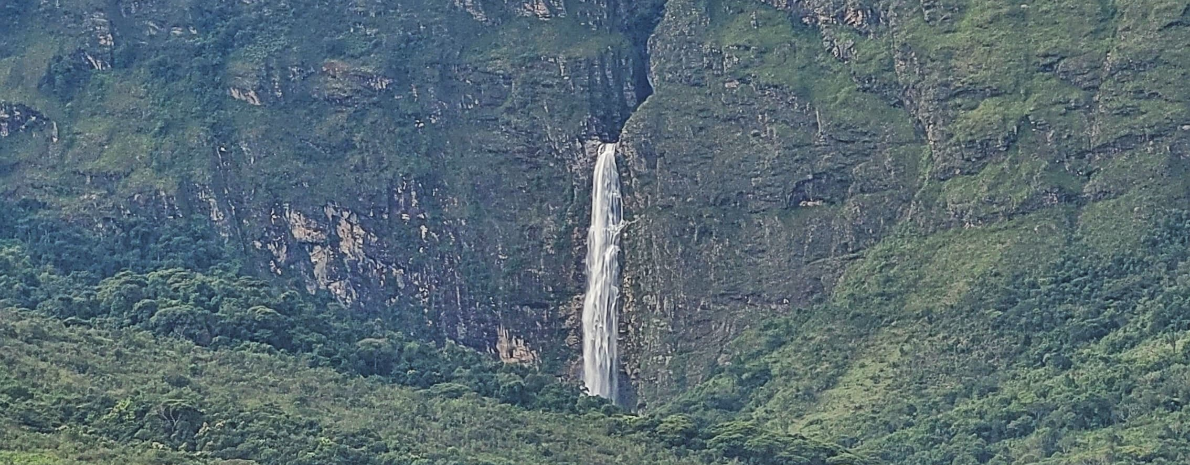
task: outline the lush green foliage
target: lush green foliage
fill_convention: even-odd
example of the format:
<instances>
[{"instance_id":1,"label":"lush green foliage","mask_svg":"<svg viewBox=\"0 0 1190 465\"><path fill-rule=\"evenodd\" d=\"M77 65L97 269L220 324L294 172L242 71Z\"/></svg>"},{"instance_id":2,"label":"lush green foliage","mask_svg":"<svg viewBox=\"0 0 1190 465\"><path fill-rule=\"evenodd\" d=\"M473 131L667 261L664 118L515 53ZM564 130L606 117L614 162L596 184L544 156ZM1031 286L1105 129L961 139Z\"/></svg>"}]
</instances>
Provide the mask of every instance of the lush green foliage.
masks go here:
<instances>
[{"instance_id":1,"label":"lush green foliage","mask_svg":"<svg viewBox=\"0 0 1190 465\"><path fill-rule=\"evenodd\" d=\"M0 378L0 459L15 463L205 463L243 459L265 464L415 464L588 463L595 454L633 463L714 463L737 457L752 463L816 463L844 452L838 447L777 436L751 426L726 427L730 432L687 431L670 417L661 422L624 416L605 400L581 395L579 388L527 367L506 364L457 345L418 340L395 319L365 319L323 296L311 296L238 274L214 238L181 223L134 233L116 226L100 236L25 208L10 208L0 227ZM774 453L794 462L757 461ZM212 265L198 270L176 267L187 263Z\"/></svg>"},{"instance_id":2,"label":"lush green foliage","mask_svg":"<svg viewBox=\"0 0 1190 465\"><path fill-rule=\"evenodd\" d=\"M649 397L673 401L648 407L708 425L745 419L781 431L834 441L893 463L941 465L993 464L1183 463L1190 452L1183 409L1186 270L1186 165L1189 97L1183 84L1190 58L1179 44L1190 39L1185 2L979 2L672 0L652 42L656 58L656 92L631 120L633 189L642 193L627 240L634 336L647 353L637 360ZM780 317L758 322L758 313Z\"/></svg>"},{"instance_id":3,"label":"lush green foliage","mask_svg":"<svg viewBox=\"0 0 1190 465\"><path fill-rule=\"evenodd\" d=\"M24 444L0 461L120 461L160 445L160 461L250 458L270 463L335 462L365 463L636 460L664 463L678 457L702 461L845 463L858 461L822 438L895 463L918 465L1144 463L1185 463L1190 452L1185 406L1190 382L1186 214L1168 207L1186 204L1190 9L1180 0L1053 1L707 0L565 2L570 12L540 21L515 2L354 1L14 1L0 3L0 100L34 107L55 124L0 140L0 195L33 200L0 211L0 303L22 309L5 313L2 444ZM574 138L613 138L630 111L620 79L631 69L637 98L648 94L647 66L659 87L625 132L633 222L625 243L631 295L662 314L633 313L634 368L662 394L689 390L648 418L609 418L612 408L543 373L499 364L476 352L422 337L421 308L383 309L364 317L289 284L248 277L237 261L255 237L269 236L280 204L311 212L338 201L376 220L394 264L438 279L452 273L490 308L563 306L575 292L568 234L582 209L571 164ZM423 194L417 212L388 209L395 187L411 181ZM234 251L202 221L147 221L126 211L226 222ZM64 366L78 375L42 381L35 372ZM507 437L490 436L506 417L521 421ZM397 427L374 411L401 404ZM747 328L726 350L714 338ZM540 445L552 438L580 441L580 446ZM464 11L463 4L486 8L483 19ZM786 315L753 325L757 313ZM424 214L440 222L397 220ZM61 211L85 228L56 220Z\"/></svg>"},{"instance_id":4,"label":"lush green foliage","mask_svg":"<svg viewBox=\"0 0 1190 465\"><path fill-rule=\"evenodd\" d=\"M681 455L691 454L709 461L719 457L736 460L741 463L755 465L812 464L851 465L866 465L874 462L854 455L839 446L809 439L801 435L776 433L752 422L742 421L730 421L710 426L702 425L693 417L683 414L675 414L663 417L658 416L630 418L617 427L617 431L644 433L666 445L677 450Z\"/></svg>"},{"instance_id":5,"label":"lush green foliage","mask_svg":"<svg viewBox=\"0 0 1190 465\"><path fill-rule=\"evenodd\" d=\"M19 242L33 264L50 266L59 273L72 275L89 282L112 275L121 270L140 271L182 266L200 270L217 267L234 271L240 267L230 258L235 255L228 249L225 241L213 233L209 225L193 221L173 221L157 224L135 216L107 219L98 229L102 232L97 234L79 226L67 224L44 206L32 201L6 202L0 210L0 240L11 240Z\"/></svg>"},{"instance_id":6,"label":"lush green foliage","mask_svg":"<svg viewBox=\"0 0 1190 465\"><path fill-rule=\"evenodd\" d=\"M962 298L946 305L924 289L906 258L918 252L912 240L883 258L874 250L872 259L903 270L892 274L888 269L859 279L881 279L881 286L848 288L848 300L767 323L737 341L731 362L715 377L665 409L693 413L707 422L743 414L771 426L792 424L796 430L824 432L895 463L949 464L972 463L1180 463L1190 452L1190 440L1182 426L1190 419L1182 409L1188 372L1185 304L1190 288L1183 272L1190 263L1190 222L1185 211L1175 210L1152 215L1138 247L1109 254L1095 250L1077 232L1066 239L1070 243L1059 252L996 261ZM904 327L896 322L916 308L930 326ZM849 350L848 343L872 338L882 343L858 354Z\"/></svg>"},{"instance_id":7,"label":"lush green foliage","mask_svg":"<svg viewBox=\"0 0 1190 465\"><path fill-rule=\"evenodd\" d=\"M0 236L11 240L0 243L0 306L31 308L76 324L141 328L162 336L178 337L206 347L272 351L309 355L310 365L334 367L344 372L381 377L400 384L424 388L448 382L461 384L471 391L525 407L574 412L607 407L599 399L582 396L578 388L521 366L505 365L489 357L449 342L441 346L417 338L417 329L402 326L400 315L384 314L373 319L346 310L325 295L311 296L237 274L234 266L215 266L227 254L216 244L221 241L183 223L150 229L145 224L113 225L108 236L97 237L59 221L43 218L28 210L12 207L0 222Z\"/></svg>"},{"instance_id":8,"label":"lush green foliage","mask_svg":"<svg viewBox=\"0 0 1190 465\"><path fill-rule=\"evenodd\" d=\"M48 319L23 310L0 310L0 442L0 463L104 463L419 464L589 463L600 460L666 464L684 462L647 438L608 436L612 418L597 414L582 416L531 412L477 396L464 386L435 388L419 391L382 382L379 378L349 377L327 369L308 368L308 359L243 350L207 349L174 339L157 338L138 330L99 330Z\"/></svg>"}]
</instances>

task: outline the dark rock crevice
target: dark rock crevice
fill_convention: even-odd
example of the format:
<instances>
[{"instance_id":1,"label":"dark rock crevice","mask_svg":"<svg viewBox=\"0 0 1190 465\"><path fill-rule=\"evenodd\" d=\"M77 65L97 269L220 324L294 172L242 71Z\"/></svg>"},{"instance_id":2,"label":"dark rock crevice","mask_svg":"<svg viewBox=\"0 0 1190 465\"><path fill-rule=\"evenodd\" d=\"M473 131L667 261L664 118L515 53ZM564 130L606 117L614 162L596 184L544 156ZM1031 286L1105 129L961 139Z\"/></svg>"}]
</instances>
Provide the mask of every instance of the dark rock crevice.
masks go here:
<instances>
[{"instance_id":1,"label":"dark rock crevice","mask_svg":"<svg viewBox=\"0 0 1190 465\"><path fill-rule=\"evenodd\" d=\"M600 139L607 142L616 142L627 121L639 106L651 96L654 91L650 76L651 55L649 49L649 41L664 14L666 0L644 0L608 6L613 26L629 41L629 55L625 61L628 68L613 70L616 82L622 80L617 88L630 89L631 96L625 95L631 103L626 108L622 108L609 120L605 120L606 126L599 131ZM593 102L592 106L597 108L601 105Z\"/></svg>"},{"instance_id":2,"label":"dark rock crevice","mask_svg":"<svg viewBox=\"0 0 1190 465\"><path fill-rule=\"evenodd\" d=\"M642 103L654 92L649 76L650 66L650 56L648 43L664 14L665 0L653 0L635 3L631 7L630 16L624 25L626 35L631 43L634 54L634 69L633 75L636 81L634 86L638 104Z\"/></svg>"}]
</instances>

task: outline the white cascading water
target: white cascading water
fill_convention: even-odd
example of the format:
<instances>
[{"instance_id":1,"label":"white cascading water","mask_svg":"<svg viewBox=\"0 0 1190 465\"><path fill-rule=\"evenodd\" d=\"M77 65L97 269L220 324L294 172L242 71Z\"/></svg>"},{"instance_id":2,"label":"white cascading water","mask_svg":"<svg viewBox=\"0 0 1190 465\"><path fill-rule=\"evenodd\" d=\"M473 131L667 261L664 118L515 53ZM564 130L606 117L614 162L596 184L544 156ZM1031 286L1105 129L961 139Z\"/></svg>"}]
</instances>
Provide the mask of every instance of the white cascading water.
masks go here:
<instances>
[{"instance_id":1,"label":"white cascading water","mask_svg":"<svg viewBox=\"0 0 1190 465\"><path fill-rule=\"evenodd\" d=\"M588 240L586 267L588 281L583 310L583 339L584 383L589 394L614 400L618 389L617 314L619 287L619 233L622 228L622 207L618 174L615 159L617 144L610 143L601 145L593 176L592 211Z\"/></svg>"}]
</instances>

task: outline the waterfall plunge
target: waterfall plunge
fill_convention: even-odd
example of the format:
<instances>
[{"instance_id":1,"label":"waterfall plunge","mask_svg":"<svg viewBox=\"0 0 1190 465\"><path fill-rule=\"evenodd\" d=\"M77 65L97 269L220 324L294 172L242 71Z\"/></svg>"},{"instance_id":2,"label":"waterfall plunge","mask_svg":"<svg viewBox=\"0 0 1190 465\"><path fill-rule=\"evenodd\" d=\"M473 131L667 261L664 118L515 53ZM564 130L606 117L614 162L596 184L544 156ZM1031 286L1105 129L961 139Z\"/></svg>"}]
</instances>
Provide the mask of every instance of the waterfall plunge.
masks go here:
<instances>
[{"instance_id":1,"label":"waterfall plunge","mask_svg":"<svg viewBox=\"0 0 1190 465\"><path fill-rule=\"evenodd\" d=\"M593 176L592 211L588 240L586 267L588 281L583 310L583 340L584 382L589 394L615 400L618 387L617 319L619 288L619 233L622 228L622 208L619 181L615 158L617 143L601 145Z\"/></svg>"}]
</instances>

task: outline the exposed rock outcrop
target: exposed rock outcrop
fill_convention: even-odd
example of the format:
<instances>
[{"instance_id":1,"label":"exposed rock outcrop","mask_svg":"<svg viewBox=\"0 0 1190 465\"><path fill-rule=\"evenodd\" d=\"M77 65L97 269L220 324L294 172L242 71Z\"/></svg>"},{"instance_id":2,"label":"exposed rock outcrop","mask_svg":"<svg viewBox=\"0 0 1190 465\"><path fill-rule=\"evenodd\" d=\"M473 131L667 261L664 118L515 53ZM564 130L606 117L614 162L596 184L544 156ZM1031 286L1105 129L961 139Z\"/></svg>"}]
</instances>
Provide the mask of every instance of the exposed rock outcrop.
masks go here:
<instances>
[{"instance_id":1,"label":"exposed rock outcrop","mask_svg":"<svg viewBox=\"0 0 1190 465\"><path fill-rule=\"evenodd\" d=\"M40 113L31 107L23 104L6 102L0 101L0 137L8 137L19 133L41 129L47 125L48 120Z\"/></svg>"}]
</instances>

